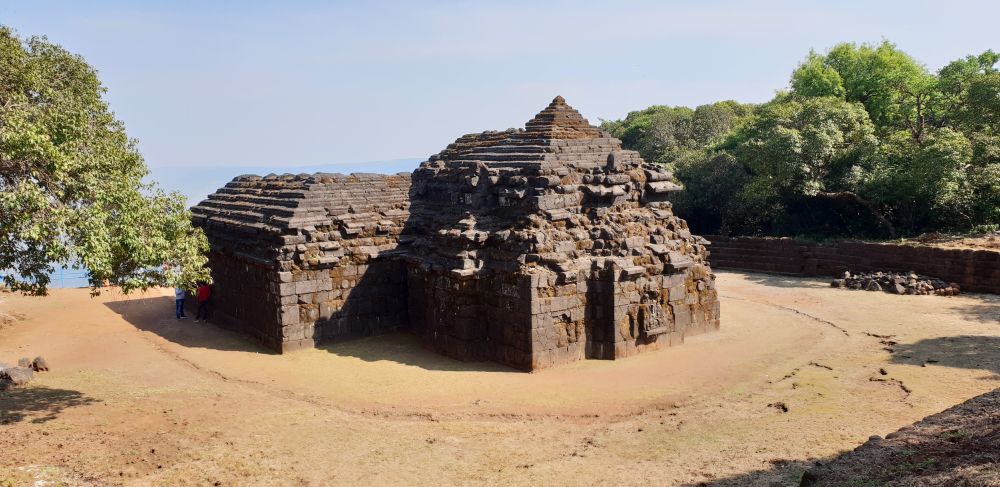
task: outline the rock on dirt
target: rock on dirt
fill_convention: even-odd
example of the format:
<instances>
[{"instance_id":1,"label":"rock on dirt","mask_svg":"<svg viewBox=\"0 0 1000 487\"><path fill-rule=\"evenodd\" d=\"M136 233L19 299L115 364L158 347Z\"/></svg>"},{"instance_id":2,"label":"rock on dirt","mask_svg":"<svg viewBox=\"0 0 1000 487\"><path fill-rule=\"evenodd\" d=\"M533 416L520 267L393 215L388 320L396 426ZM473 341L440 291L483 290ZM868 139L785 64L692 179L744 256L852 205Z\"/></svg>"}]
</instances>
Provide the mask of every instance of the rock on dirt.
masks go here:
<instances>
[{"instance_id":1,"label":"rock on dirt","mask_svg":"<svg viewBox=\"0 0 1000 487\"><path fill-rule=\"evenodd\" d=\"M5 379L15 386L20 386L29 382L33 377L33 370L29 368L17 367L4 369L0 374L0 379Z\"/></svg>"},{"instance_id":2,"label":"rock on dirt","mask_svg":"<svg viewBox=\"0 0 1000 487\"><path fill-rule=\"evenodd\" d=\"M31 364L31 368L35 371L41 372L44 371L49 371L49 366L46 360L43 357L39 356L33 360Z\"/></svg>"},{"instance_id":3,"label":"rock on dirt","mask_svg":"<svg viewBox=\"0 0 1000 487\"><path fill-rule=\"evenodd\" d=\"M772 407L783 413L787 413L789 410L788 406L783 402L774 402L776 403L772 403L768 404L768 407Z\"/></svg>"},{"instance_id":4,"label":"rock on dirt","mask_svg":"<svg viewBox=\"0 0 1000 487\"><path fill-rule=\"evenodd\" d=\"M19 359L17 366L10 365L5 363L0 363L0 391L8 390L13 387L25 385L32 380L36 371L49 371L49 366L43 357L38 356L33 360L26 358Z\"/></svg>"},{"instance_id":5,"label":"rock on dirt","mask_svg":"<svg viewBox=\"0 0 1000 487\"><path fill-rule=\"evenodd\" d=\"M831 281L831 287L845 289L873 291L883 291L895 294L924 295L935 295L950 296L959 294L960 290L958 283L949 283L939 278L917 274L913 272L905 273L883 272L873 272L853 274L847 270L842 277Z\"/></svg>"}]
</instances>

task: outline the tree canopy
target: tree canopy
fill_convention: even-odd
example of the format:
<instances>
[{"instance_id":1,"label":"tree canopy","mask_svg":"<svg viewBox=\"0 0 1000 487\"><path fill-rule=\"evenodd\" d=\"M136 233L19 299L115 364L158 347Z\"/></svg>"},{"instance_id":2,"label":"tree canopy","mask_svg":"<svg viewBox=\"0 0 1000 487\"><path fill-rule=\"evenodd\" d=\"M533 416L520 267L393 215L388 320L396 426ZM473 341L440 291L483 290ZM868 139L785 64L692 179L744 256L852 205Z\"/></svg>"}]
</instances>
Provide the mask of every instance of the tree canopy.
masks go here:
<instances>
[{"instance_id":1,"label":"tree canopy","mask_svg":"<svg viewBox=\"0 0 1000 487\"><path fill-rule=\"evenodd\" d=\"M684 107L652 106L643 110L629 113L625 119L620 121L603 121L602 127L621 140L625 146L638 151L646 161L669 165L717 140L736 126L750 113L751 107L734 101L724 101L712 104L700 106L695 109Z\"/></svg>"},{"instance_id":2,"label":"tree canopy","mask_svg":"<svg viewBox=\"0 0 1000 487\"><path fill-rule=\"evenodd\" d=\"M810 52L791 75L788 88L766 103L754 106L727 101L695 109L655 107L629 114L624 120L604 122L604 127L649 161L671 166L686 188L676 199L678 212L697 230L704 233L778 234L824 236L892 236L934 230L996 230L1000 225L1000 75L996 69L1000 56L992 50L955 60L934 73L888 41L875 44L840 43L824 54ZM731 116L717 124L709 137L692 137L695 114L729 106ZM654 131L658 114L668 111L686 124L671 122L671 138Z\"/></svg>"},{"instance_id":3,"label":"tree canopy","mask_svg":"<svg viewBox=\"0 0 1000 487\"><path fill-rule=\"evenodd\" d=\"M94 291L104 284L117 285L125 292L157 285L176 285L191 287L196 280L207 280L206 258L207 242L201 230L193 228L183 196L178 193L166 194L154 185L142 182L148 171L140 153L102 97L105 92L95 70L81 58L39 36L24 40L0 25L0 270L4 285L12 289L35 294L45 294L54 265L64 265L85 269Z\"/></svg>"}]
</instances>

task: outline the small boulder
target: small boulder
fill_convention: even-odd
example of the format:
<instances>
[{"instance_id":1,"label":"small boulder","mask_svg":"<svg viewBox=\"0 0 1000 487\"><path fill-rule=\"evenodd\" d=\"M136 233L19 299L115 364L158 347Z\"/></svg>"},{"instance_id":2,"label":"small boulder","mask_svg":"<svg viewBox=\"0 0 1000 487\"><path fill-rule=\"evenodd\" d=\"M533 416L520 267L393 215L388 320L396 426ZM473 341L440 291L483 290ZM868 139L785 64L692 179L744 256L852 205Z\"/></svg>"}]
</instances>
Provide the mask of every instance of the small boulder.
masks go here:
<instances>
[{"instance_id":1,"label":"small boulder","mask_svg":"<svg viewBox=\"0 0 1000 487\"><path fill-rule=\"evenodd\" d=\"M15 386L20 386L29 382L33 377L33 372L31 368L16 367L12 368L6 369L2 372L3 379L4 378L10 382Z\"/></svg>"},{"instance_id":2,"label":"small boulder","mask_svg":"<svg viewBox=\"0 0 1000 487\"><path fill-rule=\"evenodd\" d=\"M32 369L37 372L49 371L49 367L47 363L43 357L39 356L32 361Z\"/></svg>"},{"instance_id":3,"label":"small boulder","mask_svg":"<svg viewBox=\"0 0 1000 487\"><path fill-rule=\"evenodd\" d=\"M23 357L18 360L18 367L29 368L31 367L31 363L32 363L31 359L27 357Z\"/></svg>"},{"instance_id":4,"label":"small boulder","mask_svg":"<svg viewBox=\"0 0 1000 487\"><path fill-rule=\"evenodd\" d=\"M869 280L865 287L866 292L867 291L882 291L882 287L878 284L878 282L874 280Z\"/></svg>"}]
</instances>

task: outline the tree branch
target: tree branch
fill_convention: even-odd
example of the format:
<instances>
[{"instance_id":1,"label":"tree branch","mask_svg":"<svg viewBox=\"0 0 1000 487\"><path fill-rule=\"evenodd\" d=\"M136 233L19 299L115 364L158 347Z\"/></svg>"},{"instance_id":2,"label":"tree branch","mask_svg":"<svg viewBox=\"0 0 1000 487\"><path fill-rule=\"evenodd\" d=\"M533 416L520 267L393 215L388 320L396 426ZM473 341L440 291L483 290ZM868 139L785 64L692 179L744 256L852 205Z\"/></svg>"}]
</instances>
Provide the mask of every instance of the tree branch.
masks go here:
<instances>
[{"instance_id":1,"label":"tree branch","mask_svg":"<svg viewBox=\"0 0 1000 487\"><path fill-rule=\"evenodd\" d=\"M842 191L838 192L818 192L814 196L833 200L853 202L861 205L868 209L878 222L880 226L884 229L890 238L896 238L897 234L895 229L889 220L878 211L873 203L861 197L855 193L850 191Z\"/></svg>"}]
</instances>

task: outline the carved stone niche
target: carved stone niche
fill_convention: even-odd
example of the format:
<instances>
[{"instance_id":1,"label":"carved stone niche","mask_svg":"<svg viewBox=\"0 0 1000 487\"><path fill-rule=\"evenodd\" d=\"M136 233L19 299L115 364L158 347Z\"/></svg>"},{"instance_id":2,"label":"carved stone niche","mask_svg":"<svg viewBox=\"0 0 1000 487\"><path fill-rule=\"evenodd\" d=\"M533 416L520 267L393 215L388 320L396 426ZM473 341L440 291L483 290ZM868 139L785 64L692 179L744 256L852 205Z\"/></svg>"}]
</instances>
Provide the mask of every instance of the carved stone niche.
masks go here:
<instances>
[{"instance_id":1,"label":"carved stone niche","mask_svg":"<svg viewBox=\"0 0 1000 487\"><path fill-rule=\"evenodd\" d=\"M670 332L672 321L664 307L660 302L658 294L654 292L646 292L642 297L639 305L638 316L639 331L642 338L652 338Z\"/></svg>"}]
</instances>

